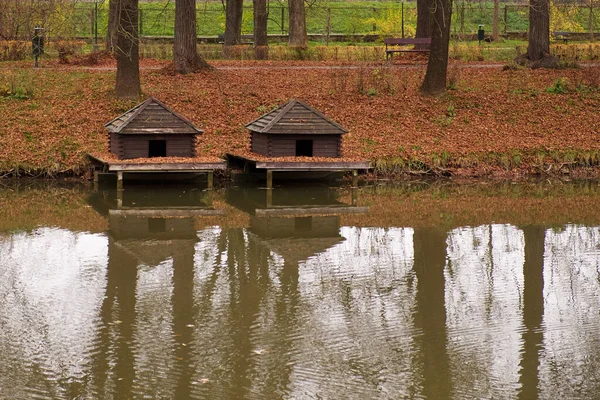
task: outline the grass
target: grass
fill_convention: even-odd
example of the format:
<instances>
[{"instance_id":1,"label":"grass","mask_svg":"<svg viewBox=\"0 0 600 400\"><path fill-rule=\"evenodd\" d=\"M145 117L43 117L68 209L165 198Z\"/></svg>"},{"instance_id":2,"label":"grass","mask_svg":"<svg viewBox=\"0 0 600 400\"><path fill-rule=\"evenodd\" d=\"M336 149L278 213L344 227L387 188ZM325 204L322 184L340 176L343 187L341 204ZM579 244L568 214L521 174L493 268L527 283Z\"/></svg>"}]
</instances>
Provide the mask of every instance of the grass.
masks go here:
<instances>
[{"instance_id":1,"label":"grass","mask_svg":"<svg viewBox=\"0 0 600 400\"><path fill-rule=\"evenodd\" d=\"M346 2L326 1L309 4L306 9L307 29L309 33L340 33L349 35L374 33L395 35L400 33L402 28L402 2L360 1ZM481 23L487 31L492 29L493 2L482 2L474 5L461 0L454 3L452 29L454 33L475 33ZM173 36L174 26L174 1L163 2L140 3L141 34L153 36ZM225 26L225 18L224 5L220 2L205 1L197 4L197 33L201 36L215 36L224 32ZM554 23L550 30L577 31L585 31L589 25L589 8L574 8L567 6L553 8ZM528 26L528 8L521 5L502 4L500 12L502 22L499 27L501 31L526 31ZM269 1L268 6L269 14L268 33L273 34L287 33L289 22L286 8L280 1ZM72 19L78 35L92 35L93 3L88 5L78 7ZM404 7L405 32L413 34L416 24L416 2L405 2ZM104 37L106 33L108 6L106 1L101 3L98 15L99 36ZM243 10L242 33L252 33L253 27L252 5L246 5ZM600 27L600 12L596 9L594 15L596 32Z\"/></svg>"}]
</instances>

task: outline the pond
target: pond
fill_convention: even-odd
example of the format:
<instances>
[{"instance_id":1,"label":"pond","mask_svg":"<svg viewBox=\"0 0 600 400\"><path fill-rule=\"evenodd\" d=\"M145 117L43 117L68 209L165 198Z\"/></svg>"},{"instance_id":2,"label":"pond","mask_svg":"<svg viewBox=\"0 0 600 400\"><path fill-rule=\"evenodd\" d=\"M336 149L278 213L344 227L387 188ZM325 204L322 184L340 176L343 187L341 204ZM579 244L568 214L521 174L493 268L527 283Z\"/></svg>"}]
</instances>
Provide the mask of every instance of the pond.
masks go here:
<instances>
[{"instance_id":1,"label":"pond","mask_svg":"<svg viewBox=\"0 0 600 400\"><path fill-rule=\"evenodd\" d=\"M232 185L209 192L192 186L127 187L123 192L81 185L1 182L0 197L0 398L15 399L420 399L587 399L596 398L600 380L600 192L598 182L486 183L455 184L418 182L399 185L370 185L356 189L315 185L278 187L270 191L251 186Z\"/></svg>"}]
</instances>

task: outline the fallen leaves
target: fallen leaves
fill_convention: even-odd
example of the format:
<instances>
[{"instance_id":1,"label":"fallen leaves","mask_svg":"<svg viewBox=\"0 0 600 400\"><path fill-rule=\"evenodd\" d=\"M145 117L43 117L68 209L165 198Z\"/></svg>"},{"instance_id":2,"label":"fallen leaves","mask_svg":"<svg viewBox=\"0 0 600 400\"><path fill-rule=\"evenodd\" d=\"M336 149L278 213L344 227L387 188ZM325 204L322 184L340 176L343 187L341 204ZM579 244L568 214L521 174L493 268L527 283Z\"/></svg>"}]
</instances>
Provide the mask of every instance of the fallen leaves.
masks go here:
<instances>
[{"instance_id":1,"label":"fallen leaves","mask_svg":"<svg viewBox=\"0 0 600 400\"><path fill-rule=\"evenodd\" d=\"M455 89L438 98L424 97L417 92L423 76L423 69L360 64L334 65L327 63L216 63L217 71L181 76L166 75L160 72L161 61L143 60L142 85L146 96L154 96L204 130L197 143L197 152L200 157L219 158L228 153L248 154L250 137L244 125L291 98L302 99L350 131L343 137L342 155L347 160L372 160L401 157L405 159L425 159L445 152L455 158L476 154L545 151L567 149L600 150L599 88L587 85L600 70L594 67L560 71L528 70L502 71L498 68L463 68ZM43 68L36 70L11 69L12 64L7 64L0 72L0 84L10 72L18 84L19 75L28 74L22 81L27 85L35 84L32 99L0 99L0 171L12 170L82 173L86 164L85 153L105 153L108 146L103 124L133 106L137 102L123 102L113 99L114 71L110 69L110 61L102 60L101 68L83 69L77 67ZM546 89L564 77L570 84L565 94L547 93ZM359 91L359 81L366 91Z\"/></svg>"}]
</instances>

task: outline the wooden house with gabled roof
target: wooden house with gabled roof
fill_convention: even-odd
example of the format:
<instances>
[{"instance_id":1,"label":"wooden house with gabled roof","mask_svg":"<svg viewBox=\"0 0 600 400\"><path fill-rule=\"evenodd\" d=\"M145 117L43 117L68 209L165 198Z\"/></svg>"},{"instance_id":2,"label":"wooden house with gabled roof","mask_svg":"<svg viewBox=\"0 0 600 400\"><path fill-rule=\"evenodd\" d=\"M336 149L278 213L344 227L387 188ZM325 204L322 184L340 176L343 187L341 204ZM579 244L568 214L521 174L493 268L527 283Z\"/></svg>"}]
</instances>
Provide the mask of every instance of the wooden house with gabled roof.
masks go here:
<instances>
[{"instance_id":1,"label":"wooden house with gabled roof","mask_svg":"<svg viewBox=\"0 0 600 400\"><path fill-rule=\"evenodd\" d=\"M172 110L154 97L151 97L104 125L109 133L109 151L121 159L164 157L196 157L195 149L197 136L203 132L189 121Z\"/></svg>"},{"instance_id":2,"label":"wooden house with gabled roof","mask_svg":"<svg viewBox=\"0 0 600 400\"><path fill-rule=\"evenodd\" d=\"M307 104L299 100L293 99L283 105L246 125L251 132L251 148L252 152L269 157L288 157L292 156L319 157L341 157L342 135L348 131Z\"/></svg>"}]
</instances>

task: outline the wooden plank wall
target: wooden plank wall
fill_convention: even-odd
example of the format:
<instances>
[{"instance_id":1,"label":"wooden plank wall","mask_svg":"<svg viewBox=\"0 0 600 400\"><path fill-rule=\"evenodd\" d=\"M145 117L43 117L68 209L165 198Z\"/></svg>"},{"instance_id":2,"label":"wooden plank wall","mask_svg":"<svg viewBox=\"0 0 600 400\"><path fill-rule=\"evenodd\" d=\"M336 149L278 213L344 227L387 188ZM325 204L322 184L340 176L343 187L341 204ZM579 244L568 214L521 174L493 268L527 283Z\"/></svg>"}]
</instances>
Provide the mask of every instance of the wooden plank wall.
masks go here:
<instances>
[{"instance_id":1,"label":"wooden plank wall","mask_svg":"<svg viewBox=\"0 0 600 400\"><path fill-rule=\"evenodd\" d=\"M284 135L269 135L269 156L276 157L296 156L296 140L313 140L313 157L341 157L341 135L298 135L286 134Z\"/></svg>"},{"instance_id":2,"label":"wooden plank wall","mask_svg":"<svg viewBox=\"0 0 600 400\"><path fill-rule=\"evenodd\" d=\"M252 132L251 135L251 151L264 156L269 156L269 146L268 135L262 133Z\"/></svg>"},{"instance_id":3,"label":"wooden plank wall","mask_svg":"<svg viewBox=\"0 0 600 400\"><path fill-rule=\"evenodd\" d=\"M196 142L195 135L188 134L182 135L121 135L112 133L110 140L110 149L112 153L117 155L120 159L143 158L148 157L149 145L149 140L167 140L167 149L166 153L167 157L195 157L195 144Z\"/></svg>"}]
</instances>

